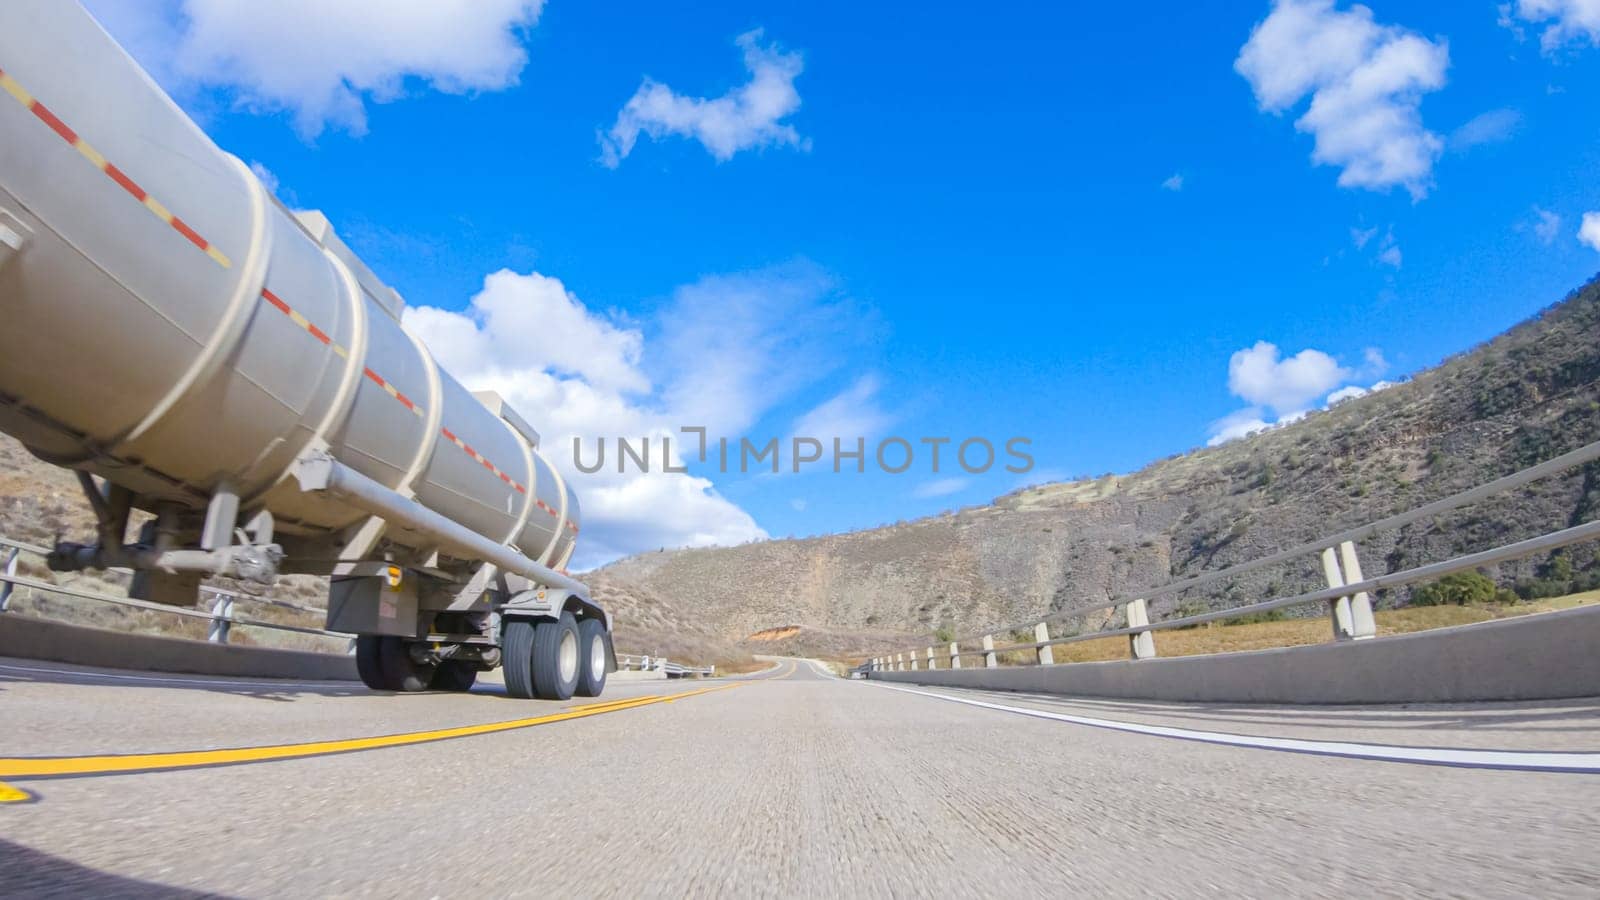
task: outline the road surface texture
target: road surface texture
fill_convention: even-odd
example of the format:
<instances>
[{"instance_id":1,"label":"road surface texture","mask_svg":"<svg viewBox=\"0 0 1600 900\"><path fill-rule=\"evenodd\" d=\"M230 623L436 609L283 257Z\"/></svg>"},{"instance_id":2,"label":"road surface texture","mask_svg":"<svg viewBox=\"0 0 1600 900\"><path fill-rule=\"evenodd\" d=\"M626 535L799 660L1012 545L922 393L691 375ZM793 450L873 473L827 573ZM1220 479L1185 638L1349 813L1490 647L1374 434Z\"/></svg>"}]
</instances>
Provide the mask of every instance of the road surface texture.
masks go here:
<instances>
[{"instance_id":1,"label":"road surface texture","mask_svg":"<svg viewBox=\"0 0 1600 900\"><path fill-rule=\"evenodd\" d=\"M510 700L488 685L471 695L378 695L348 684L303 684L106 672L0 658L0 779L20 801L0 804L1 896L1062 896L1596 896L1600 879L1600 701L1437 707L1311 709L1094 701L844 682L793 659L747 680L613 683L603 699L560 704ZM1445 766L1322 753L1356 744L1373 752L1477 753Z\"/></svg>"}]
</instances>

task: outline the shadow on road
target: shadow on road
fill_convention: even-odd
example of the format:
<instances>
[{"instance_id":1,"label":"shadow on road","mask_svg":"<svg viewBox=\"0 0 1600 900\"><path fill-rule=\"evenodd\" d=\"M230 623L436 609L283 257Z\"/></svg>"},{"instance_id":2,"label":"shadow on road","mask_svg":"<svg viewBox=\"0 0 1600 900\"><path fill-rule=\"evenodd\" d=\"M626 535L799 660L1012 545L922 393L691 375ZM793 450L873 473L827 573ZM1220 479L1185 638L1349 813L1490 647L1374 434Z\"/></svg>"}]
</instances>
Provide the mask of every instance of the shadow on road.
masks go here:
<instances>
[{"instance_id":1,"label":"shadow on road","mask_svg":"<svg viewBox=\"0 0 1600 900\"><path fill-rule=\"evenodd\" d=\"M223 694L290 703L299 696L351 697L396 696L371 691L358 683L274 682L270 680L234 680L153 673L107 673L84 670L74 670L19 664L0 664L0 692L7 683L37 683L105 687L150 688L187 690Z\"/></svg>"},{"instance_id":2,"label":"shadow on road","mask_svg":"<svg viewBox=\"0 0 1600 900\"><path fill-rule=\"evenodd\" d=\"M110 874L0 839L0 872L5 874L4 892L7 896L52 898L107 897L156 897L185 899L222 897L227 895L199 892Z\"/></svg>"}]
</instances>

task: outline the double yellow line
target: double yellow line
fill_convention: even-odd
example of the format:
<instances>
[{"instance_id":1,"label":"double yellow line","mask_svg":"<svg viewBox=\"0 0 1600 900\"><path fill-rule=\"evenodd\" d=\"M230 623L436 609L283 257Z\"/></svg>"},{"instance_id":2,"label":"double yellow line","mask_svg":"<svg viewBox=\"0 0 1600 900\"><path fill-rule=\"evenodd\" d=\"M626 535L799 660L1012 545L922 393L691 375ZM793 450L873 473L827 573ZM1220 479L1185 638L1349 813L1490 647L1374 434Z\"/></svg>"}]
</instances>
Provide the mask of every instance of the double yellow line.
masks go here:
<instances>
[{"instance_id":1,"label":"double yellow line","mask_svg":"<svg viewBox=\"0 0 1600 900\"><path fill-rule=\"evenodd\" d=\"M740 687L740 682L678 693L653 695L582 705L549 715L442 729L361 738L246 748L137 754L44 758L0 758L0 778L42 778L161 771L224 765L254 763L403 746L503 732L637 708ZM0 781L0 803L32 800L30 794Z\"/></svg>"}]
</instances>

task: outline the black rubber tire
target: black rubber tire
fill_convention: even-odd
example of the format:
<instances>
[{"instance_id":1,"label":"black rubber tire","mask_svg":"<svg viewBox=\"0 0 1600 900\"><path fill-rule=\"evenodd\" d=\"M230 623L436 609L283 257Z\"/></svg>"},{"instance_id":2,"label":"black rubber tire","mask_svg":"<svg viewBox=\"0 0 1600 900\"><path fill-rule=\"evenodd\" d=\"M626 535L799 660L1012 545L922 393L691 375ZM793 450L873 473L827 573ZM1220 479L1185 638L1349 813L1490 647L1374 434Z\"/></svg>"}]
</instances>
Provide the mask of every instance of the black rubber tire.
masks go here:
<instances>
[{"instance_id":1,"label":"black rubber tire","mask_svg":"<svg viewBox=\"0 0 1600 900\"><path fill-rule=\"evenodd\" d=\"M504 623L502 638L502 651L504 683L509 696L520 699L531 699L536 697L532 669L535 623L525 619L510 619Z\"/></svg>"},{"instance_id":2,"label":"black rubber tire","mask_svg":"<svg viewBox=\"0 0 1600 900\"><path fill-rule=\"evenodd\" d=\"M377 691L392 691L383 667L383 658L385 654L385 642L395 640L390 637L379 635L358 635L356 639L356 667L361 681L370 689Z\"/></svg>"},{"instance_id":3,"label":"black rubber tire","mask_svg":"<svg viewBox=\"0 0 1600 900\"><path fill-rule=\"evenodd\" d=\"M604 626L599 619L585 619L578 623L579 649L579 670L575 693L584 697L599 697L603 691L607 677Z\"/></svg>"},{"instance_id":4,"label":"black rubber tire","mask_svg":"<svg viewBox=\"0 0 1600 900\"><path fill-rule=\"evenodd\" d=\"M405 644L400 638L390 637L384 647L384 651L381 655L383 671L390 690L401 692L419 692L427 690L433 681L437 666L432 664L421 664L412 659Z\"/></svg>"},{"instance_id":5,"label":"black rubber tire","mask_svg":"<svg viewBox=\"0 0 1600 900\"><path fill-rule=\"evenodd\" d=\"M433 689L442 691L459 692L467 692L474 686L479 670L476 665L460 660L446 660L438 666L433 679Z\"/></svg>"},{"instance_id":6,"label":"black rubber tire","mask_svg":"<svg viewBox=\"0 0 1600 900\"><path fill-rule=\"evenodd\" d=\"M581 657L577 658L569 673L564 675L561 670L561 658L563 647L570 639L572 652L577 655L580 644L576 621L571 613L563 612L557 620L540 620L535 624L532 659L532 670L535 695L541 699L564 701L572 697L576 688L582 666Z\"/></svg>"}]
</instances>

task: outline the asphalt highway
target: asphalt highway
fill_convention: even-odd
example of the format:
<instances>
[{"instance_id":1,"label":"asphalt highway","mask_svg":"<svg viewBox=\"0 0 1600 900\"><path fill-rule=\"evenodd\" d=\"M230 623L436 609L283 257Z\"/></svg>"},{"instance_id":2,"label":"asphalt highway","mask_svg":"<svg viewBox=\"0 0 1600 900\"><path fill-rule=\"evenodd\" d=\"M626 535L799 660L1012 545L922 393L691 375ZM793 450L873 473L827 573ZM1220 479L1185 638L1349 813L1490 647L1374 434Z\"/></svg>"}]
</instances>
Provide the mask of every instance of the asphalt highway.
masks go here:
<instances>
[{"instance_id":1,"label":"asphalt highway","mask_svg":"<svg viewBox=\"0 0 1600 900\"><path fill-rule=\"evenodd\" d=\"M489 684L470 694L379 695L348 683L289 683L103 671L0 658L0 800L0 865L0 896L1000 896L1597 896L1600 881L1600 700L1452 707L1308 708L1132 703L843 682L798 659L745 679L612 683L603 698L562 703L511 700Z\"/></svg>"}]
</instances>

